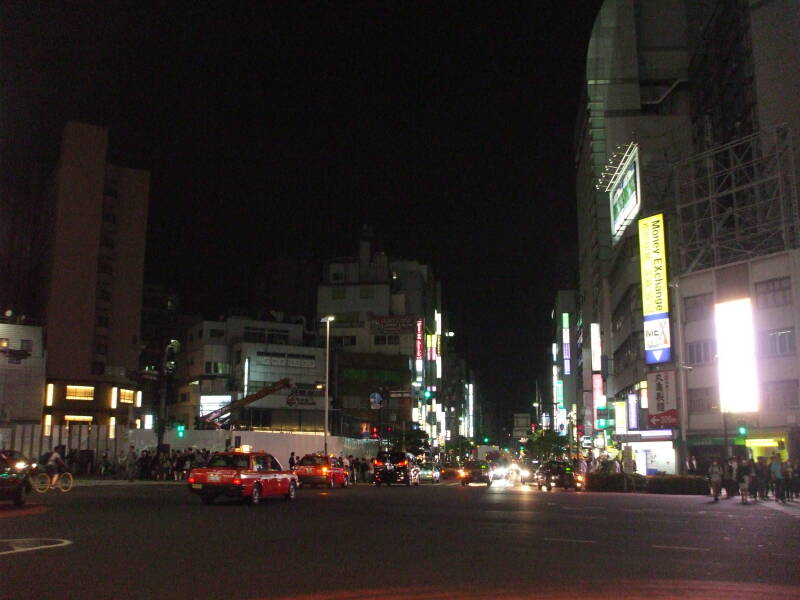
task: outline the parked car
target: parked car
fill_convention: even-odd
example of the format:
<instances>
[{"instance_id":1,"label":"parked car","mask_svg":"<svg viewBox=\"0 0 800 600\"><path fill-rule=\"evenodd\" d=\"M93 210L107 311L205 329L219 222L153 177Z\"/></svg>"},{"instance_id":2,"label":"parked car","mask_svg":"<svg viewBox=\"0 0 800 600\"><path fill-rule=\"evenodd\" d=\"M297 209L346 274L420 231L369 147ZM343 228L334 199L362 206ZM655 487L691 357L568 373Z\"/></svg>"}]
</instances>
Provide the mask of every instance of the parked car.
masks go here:
<instances>
[{"instance_id":1,"label":"parked car","mask_svg":"<svg viewBox=\"0 0 800 600\"><path fill-rule=\"evenodd\" d=\"M254 505L259 504L262 498L270 496L282 496L289 500L294 500L298 483L297 475L293 471L285 470L273 456L265 452L253 452L232 451L214 453L205 466L191 470L188 479L188 487L191 492L199 495L205 504L212 504L217 497L240 498Z\"/></svg>"},{"instance_id":2,"label":"parked car","mask_svg":"<svg viewBox=\"0 0 800 600\"><path fill-rule=\"evenodd\" d=\"M15 506L23 506L32 489L30 478L32 467L31 461L19 452L14 450L0 449L0 499L7 500L12 500Z\"/></svg>"},{"instance_id":3,"label":"parked car","mask_svg":"<svg viewBox=\"0 0 800 600\"><path fill-rule=\"evenodd\" d=\"M491 486L493 478L492 468L488 462L484 460L469 461L459 469L458 474L461 481L461 485L465 486L469 483L485 483L489 486Z\"/></svg>"},{"instance_id":4,"label":"parked car","mask_svg":"<svg viewBox=\"0 0 800 600\"><path fill-rule=\"evenodd\" d=\"M420 481L429 481L432 483L439 483L441 475L439 467L433 463L428 462L420 464Z\"/></svg>"},{"instance_id":5,"label":"parked car","mask_svg":"<svg viewBox=\"0 0 800 600\"><path fill-rule=\"evenodd\" d=\"M546 488L548 491L554 487L559 487L565 489L576 488L576 480L571 466L567 462L561 461L549 461L541 466L536 473L536 484L541 488Z\"/></svg>"},{"instance_id":6,"label":"parked car","mask_svg":"<svg viewBox=\"0 0 800 600\"><path fill-rule=\"evenodd\" d=\"M374 471L373 480L374 484L379 487L382 484L390 485L393 483L405 484L406 486L415 485L419 485L420 477L420 469L413 455L409 453L397 451L386 452L386 450L378 453L373 462Z\"/></svg>"},{"instance_id":7,"label":"parked car","mask_svg":"<svg viewBox=\"0 0 800 600\"><path fill-rule=\"evenodd\" d=\"M349 485L349 472L345 468L339 458L317 453L319 454L307 454L301 458L296 467L295 472L298 477L299 485L324 485L330 488L337 486L346 487Z\"/></svg>"}]
</instances>

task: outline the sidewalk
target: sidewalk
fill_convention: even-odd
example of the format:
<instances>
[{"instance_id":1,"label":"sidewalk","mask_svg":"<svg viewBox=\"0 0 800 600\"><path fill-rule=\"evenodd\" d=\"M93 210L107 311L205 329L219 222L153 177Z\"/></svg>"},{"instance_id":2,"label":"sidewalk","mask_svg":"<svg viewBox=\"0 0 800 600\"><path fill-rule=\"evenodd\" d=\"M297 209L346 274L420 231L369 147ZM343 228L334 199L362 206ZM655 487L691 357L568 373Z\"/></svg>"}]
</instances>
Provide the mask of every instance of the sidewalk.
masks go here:
<instances>
[{"instance_id":1,"label":"sidewalk","mask_svg":"<svg viewBox=\"0 0 800 600\"><path fill-rule=\"evenodd\" d=\"M800 501L798 500L789 501L785 504L779 503L772 499L764 501L759 501L757 504L764 507L791 515L800 520Z\"/></svg>"},{"instance_id":2,"label":"sidewalk","mask_svg":"<svg viewBox=\"0 0 800 600\"><path fill-rule=\"evenodd\" d=\"M76 477L74 480L75 487L117 486L150 485L171 485L186 484L186 481L178 481L168 480L164 481L142 480L137 479L132 481L117 479L85 479Z\"/></svg>"}]
</instances>

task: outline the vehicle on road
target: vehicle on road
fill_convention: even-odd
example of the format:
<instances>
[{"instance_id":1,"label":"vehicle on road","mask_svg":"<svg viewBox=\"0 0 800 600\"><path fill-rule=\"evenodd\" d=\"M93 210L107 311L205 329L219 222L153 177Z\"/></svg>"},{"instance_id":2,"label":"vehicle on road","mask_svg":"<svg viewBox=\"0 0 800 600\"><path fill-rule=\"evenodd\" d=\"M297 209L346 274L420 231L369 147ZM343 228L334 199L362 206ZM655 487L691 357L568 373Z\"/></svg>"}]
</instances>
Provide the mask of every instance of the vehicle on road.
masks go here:
<instances>
[{"instance_id":1,"label":"vehicle on road","mask_svg":"<svg viewBox=\"0 0 800 600\"><path fill-rule=\"evenodd\" d=\"M491 486L493 478L492 470L490 464L484 460L473 460L466 463L459 469L458 473L462 487L470 483L485 483L489 486Z\"/></svg>"},{"instance_id":2,"label":"vehicle on road","mask_svg":"<svg viewBox=\"0 0 800 600\"><path fill-rule=\"evenodd\" d=\"M520 483L526 485L534 482L536 476L536 472L538 468L538 463L528 462L519 462L517 471Z\"/></svg>"},{"instance_id":3,"label":"vehicle on road","mask_svg":"<svg viewBox=\"0 0 800 600\"><path fill-rule=\"evenodd\" d=\"M536 472L536 485L549 491L553 488L558 487L565 489L576 488L576 484L575 475L569 463L564 461L554 461L545 462Z\"/></svg>"},{"instance_id":4,"label":"vehicle on road","mask_svg":"<svg viewBox=\"0 0 800 600\"><path fill-rule=\"evenodd\" d=\"M440 467L440 479L452 479L458 477L458 471L461 466L457 463L446 463Z\"/></svg>"},{"instance_id":5,"label":"vehicle on road","mask_svg":"<svg viewBox=\"0 0 800 600\"><path fill-rule=\"evenodd\" d=\"M498 480L507 478L510 472L510 462L506 460L501 458L493 461L489 463L491 468L493 480Z\"/></svg>"},{"instance_id":6,"label":"vehicle on road","mask_svg":"<svg viewBox=\"0 0 800 600\"><path fill-rule=\"evenodd\" d=\"M30 474L32 470L31 462L19 452L14 450L0 450L0 499L7 500L12 500L15 506L24 506L31 489L31 483Z\"/></svg>"},{"instance_id":7,"label":"vehicle on road","mask_svg":"<svg viewBox=\"0 0 800 600\"><path fill-rule=\"evenodd\" d=\"M295 470L298 478L298 485L323 485L329 488L333 488L337 486L346 487L350 484L349 473L339 458L331 456L326 456L320 452L316 454L307 454L300 459Z\"/></svg>"},{"instance_id":8,"label":"vehicle on road","mask_svg":"<svg viewBox=\"0 0 800 600\"><path fill-rule=\"evenodd\" d=\"M212 504L217 497L239 498L253 505L259 504L262 498L273 496L282 496L291 501L295 499L298 482L297 475L292 471L283 468L276 458L265 452L245 452L236 450L234 451L214 453L205 466L191 470L188 479L189 491L200 496L204 504Z\"/></svg>"},{"instance_id":9,"label":"vehicle on road","mask_svg":"<svg viewBox=\"0 0 800 600\"><path fill-rule=\"evenodd\" d=\"M440 468L434 463L427 462L420 465L420 481L429 481L432 483L439 483L441 476Z\"/></svg>"},{"instance_id":10,"label":"vehicle on road","mask_svg":"<svg viewBox=\"0 0 800 600\"><path fill-rule=\"evenodd\" d=\"M390 485L393 483L408 485L419 485L420 479L420 468L413 455L407 452L395 451L383 451L378 453L373 462L374 473L373 478L373 482L378 488L383 484Z\"/></svg>"}]
</instances>

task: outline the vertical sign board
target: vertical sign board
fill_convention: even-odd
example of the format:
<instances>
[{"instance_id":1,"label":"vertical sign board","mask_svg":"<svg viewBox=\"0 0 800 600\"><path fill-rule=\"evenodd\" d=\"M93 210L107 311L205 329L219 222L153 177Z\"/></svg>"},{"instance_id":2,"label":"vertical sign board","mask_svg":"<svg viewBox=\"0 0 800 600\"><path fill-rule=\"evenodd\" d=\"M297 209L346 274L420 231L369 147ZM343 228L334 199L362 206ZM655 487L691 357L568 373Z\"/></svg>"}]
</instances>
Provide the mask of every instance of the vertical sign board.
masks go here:
<instances>
[{"instance_id":1,"label":"vertical sign board","mask_svg":"<svg viewBox=\"0 0 800 600\"><path fill-rule=\"evenodd\" d=\"M615 431L616 435L628 433L627 408L627 402L623 401L616 401L613 402L615 413Z\"/></svg>"},{"instance_id":2,"label":"vertical sign board","mask_svg":"<svg viewBox=\"0 0 800 600\"><path fill-rule=\"evenodd\" d=\"M601 371L602 367L602 354L600 334L600 327L599 323L590 323L591 361L591 370L596 373Z\"/></svg>"},{"instance_id":3,"label":"vertical sign board","mask_svg":"<svg viewBox=\"0 0 800 600\"><path fill-rule=\"evenodd\" d=\"M567 375L571 374L571 370L570 361L571 361L570 342L569 313L562 313L562 342L563 350L564 370L564 374Z\"/></svg>"},{"instance_id":4,"label":"vertical sign board","mask_svg":"<svg viewBox=\"0 0 800 600\"><path fill-rule=\"evenodd\" d=\"M416 323L416 359L420 361L423 357L423 321L419 319Z\"/></svg>"},{"instance_id":5,"label":"vertical sign board","mask_svg":"<svg viewBox=\"0 0 800 600\"><path fill-rule=\"evenodd\" d=\"M663 214L657 214L639 220L640 266L643 304L645 360L646 364L657 364L671 361L671 348L669 316L667 266Z\"/></svg>"},{"instance_id":6,"label":"vertical sign board","mask_svg":"<svg viewBox=\"0 0 800 600\"><path fill-rule=\"evenodd\" d=\"M648 407L648 419L650 427L658 429L678 426L677 393L674 371L658 371L649 373L647 377Z\"/></svg>"},{"instance_id":7,"label":"vertical sign board","mask_svg":"<svg viewBox=\"0 0 800 600\"><path fill-rule=\"evenodd\" d=\"M721 411L731 413L754 412L759 411L759 389L753 315L750 297L715 304L715 324L718 359L718 376Z\"/></svg>"}]
</instances>

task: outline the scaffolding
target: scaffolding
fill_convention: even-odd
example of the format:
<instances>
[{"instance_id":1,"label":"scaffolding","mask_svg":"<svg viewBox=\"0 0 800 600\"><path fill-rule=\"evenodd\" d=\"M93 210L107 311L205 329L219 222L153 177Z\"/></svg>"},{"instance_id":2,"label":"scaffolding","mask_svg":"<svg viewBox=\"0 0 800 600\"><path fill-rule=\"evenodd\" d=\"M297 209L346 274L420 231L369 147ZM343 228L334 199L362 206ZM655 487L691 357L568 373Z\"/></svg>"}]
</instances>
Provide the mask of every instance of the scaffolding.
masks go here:
<instances>
[{"instance_id":1,"label":"scaffolding","mask_svg":"<svg viewBox=\"0 0 800 600\"><path fill-rule=\"evenodd\" d=\"M799 233L796 178L791 131L785 124L773 130L744 137L676 164L675 170L677 222L680 245L680 267L683 274L733 263L764 255L799 247L798 238Z\"/></svg>"}]
</instances>

